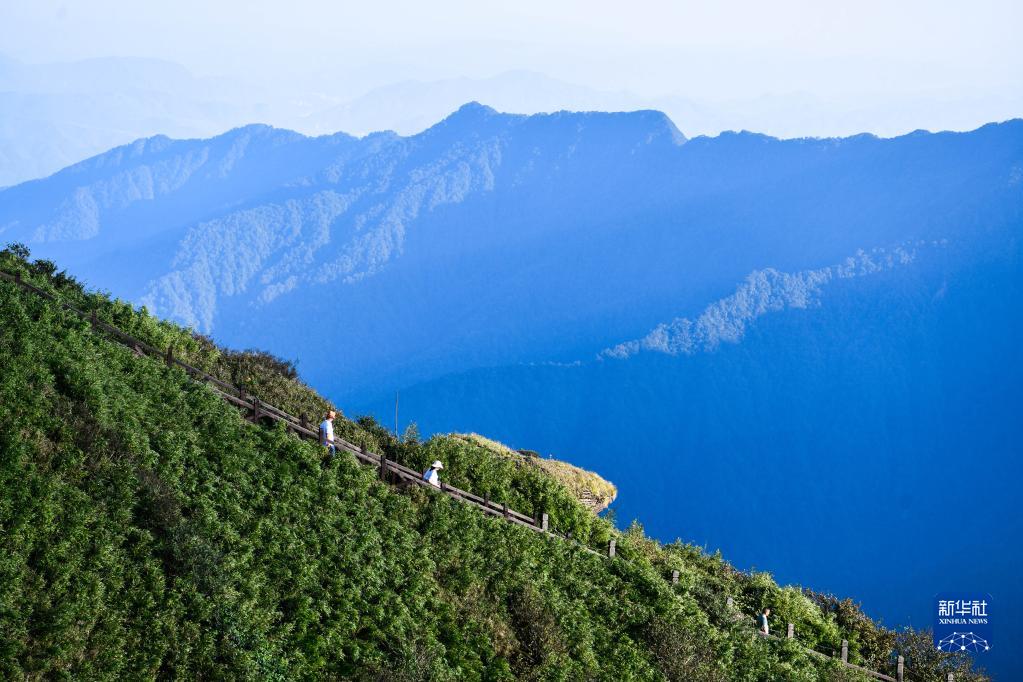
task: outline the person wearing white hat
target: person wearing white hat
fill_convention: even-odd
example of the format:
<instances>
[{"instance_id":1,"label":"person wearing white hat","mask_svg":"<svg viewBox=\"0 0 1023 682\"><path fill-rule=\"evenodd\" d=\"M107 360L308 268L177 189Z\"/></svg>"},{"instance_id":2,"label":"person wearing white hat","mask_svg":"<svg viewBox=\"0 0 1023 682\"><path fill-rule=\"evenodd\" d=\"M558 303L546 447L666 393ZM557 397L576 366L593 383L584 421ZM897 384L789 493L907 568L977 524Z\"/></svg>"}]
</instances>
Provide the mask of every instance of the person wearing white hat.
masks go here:
<instances>
[{"instance_id":1,"label":"person wearing white hat","mask_svg":"<svg viewBox=\"0 0 1023 682\"><path fill-rule=\"evenodd\" d=\"M439 460L435 460L430 467L430 468L425 471L423 475L423 480L435 487L440 488L439 470L443 469L443 465Z\"/></svg>"}]
</instances>

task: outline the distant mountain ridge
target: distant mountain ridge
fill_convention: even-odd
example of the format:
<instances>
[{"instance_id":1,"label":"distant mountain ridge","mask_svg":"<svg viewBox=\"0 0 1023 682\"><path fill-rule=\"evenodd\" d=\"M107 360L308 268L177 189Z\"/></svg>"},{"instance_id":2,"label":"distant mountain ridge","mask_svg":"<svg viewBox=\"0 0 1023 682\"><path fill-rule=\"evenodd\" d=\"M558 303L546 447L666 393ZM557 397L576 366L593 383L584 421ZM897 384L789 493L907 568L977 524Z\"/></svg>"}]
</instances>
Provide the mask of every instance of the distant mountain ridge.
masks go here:
<instances>
[{"instance_id":1,"label":"distant mountain ridge","mask_svg":"<svg viewBox=\"0 0 1023 682\"><path fill-rule=\"evenodd\" d=\"M219 331L218 316L247 316L252 307L266 307L301 287L353 284L377 272L404 252L410 227L450 206L493 192L500 175L501 190L526 191L549 185L560 174L577 172L583 155L658 153L682 143L685 139L664 115L653 111L627 114L558 114L532 117L499 115L488 107L470 103L424 134L408 139L384 133L357 139L340 134L316 139L261 126L250 126L207 141L174 141L161 137L139 141L69 168L46 180L27 183L0 193L0 235L46 249L96 281L205 332ZM513 243L524 234L496 233L478 237ZM534 140L528 148L516 148L514 135Z\"/></svg>"},{"instance_id":2,"label":"distant mountain ridge","mask_svg":"<svg viewBox=\"0 0 1023 682\"><path fill-rule=\"evenodd\" d=\"M178 137L207 136L245 122L265 119L273 108L259 105L260 94L256 88L223 78L198 78L179 64L155 59L112 57L53 64L27 64L8 58L0 60L0 186L13 185L32 178L48 176L66 166L133 139L162 133Z\"/></svg>"},{"instance_id":3,"label":"distant mountain ridge","mask_svg":"<svg viewBox=\"0 0 1023 682\"><path fill-rule=\"evenodd\" d=\"M617 90L605 91L520 68L475 78L387 81L399 76L390 69L360 68L357 73L304 73L273 84L271 75L252 69L235 77L207 77L195 75L182 65L162 60L132 57L109 57L43 64L23 63L0 53L0 188L47 176L81 160L136 139L163 133L175 138L206 138L256 121L317 136L342 131L360 136L387 129L409 136L423 131L464 102L476 100L502 111L524 114L563 111L631 111L651 108L667 113L690 137L730 130L754 129L780 137L848 135L865 129L887 137L917 128L969 130L987 120L1000 120L1020 113L1023 96L1012 90L951 95L923 90L880 95L849 92L841 99L802 91L757 93L758 84L737 100L706 99L688 90L654 95ZM978 118L978 99L985 101L986 118Z\"/></svg>"},{"instance_id":4,"label":"distant mountain ridge","mask_svg":"<svg viewBox=\"0 0 1023 682\"><path fill-rule=\"evenodd\" d=\"M916 134L891 140L862 136L847 139L782 141L746 132L688 140L659 112L509 115L472 103L423 133L408 138L385 132L358 139L342 134L313 138L264 126L247 126L206 141L151 138L112 150L47 178L0 191L0 239L24 241L99 285L228 342L253 341L299 358L312 378L353 391L391 376L417 380L473 366L516 360L575 359L645 333L670 315L695 310L727 294L747 273L768 267L791 272L825 267L857 251L913 240L954 237L946 222L1004 205L981 198L1011 183L1021 121L992 125L967 134ZM344 315L349 344L344 355L294 338L290 330L317 317Z\"/></svg>"},{"instance_id":5,"label":"distant mountain ridge","mask_svg":"<svg viewBox=\"0 0 1023 682\"><path fill-rule=\"evenodd\" d=\"M936 247L944 241L887 249L879 248L866 252L861 250L838 265L790 274L771 269L759 270L749 274L735 293L708 306L695 321L688 318L677 318L659 325L642 339L625 342L600 352L602 358L624 359L645 351L658 352L673 356L715 351L722 343L739 343L748 327L764 314L821 305L821 289L834 280L852 278L874 274L912 263L915 258L917 246Z\"/></svg>"}]
</instances>

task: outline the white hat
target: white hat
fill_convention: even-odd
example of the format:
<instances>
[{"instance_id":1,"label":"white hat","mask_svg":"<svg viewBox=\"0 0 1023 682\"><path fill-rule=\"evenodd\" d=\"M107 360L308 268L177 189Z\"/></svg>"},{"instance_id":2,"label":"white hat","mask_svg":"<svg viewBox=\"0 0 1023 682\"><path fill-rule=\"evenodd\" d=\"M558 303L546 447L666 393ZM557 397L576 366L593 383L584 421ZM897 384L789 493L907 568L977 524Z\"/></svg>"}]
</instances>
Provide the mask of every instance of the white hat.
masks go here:
<instances>
[{"instance_id":1,"label":"white hat","mask_svg":"<svg viewBox=\"0 0 1023 682\"><path fill-rule=\"evenodd\" d=\"M432 463L431 468L436 469L443 469L443 465L440 460L436 460Z\"/></svg>"}]
</instances>

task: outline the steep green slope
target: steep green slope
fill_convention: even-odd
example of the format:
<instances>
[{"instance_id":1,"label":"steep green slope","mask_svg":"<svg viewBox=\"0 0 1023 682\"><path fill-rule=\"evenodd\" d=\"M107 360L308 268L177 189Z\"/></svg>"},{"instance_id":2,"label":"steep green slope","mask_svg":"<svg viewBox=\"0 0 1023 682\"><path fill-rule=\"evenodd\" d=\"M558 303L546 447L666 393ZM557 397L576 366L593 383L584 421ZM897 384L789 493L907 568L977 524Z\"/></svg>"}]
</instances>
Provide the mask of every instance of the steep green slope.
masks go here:
<instances>
[{"instance_id":1,"label":"steep green slope","mask_svg":"<svg viewBox=\"0 0 1023 682\"><path fill-rule=\"evenodd\" d=\"M540 470L572 492L585 506L598 513L607 508L617 496L617 489L613 484L594 473L555 459L541 457L538 452L527 450L514 450L501 443L477 434L452 434L449 440L458 447L472 446L486 449L491 454L497 455L498 460L510 461L517 467L532 467Z\"/></svg>"},{"instance_id":2,"label":"steep green slope","mask_svg":"<svg viewBox=\"0 0 1023 682\"><path fill-rule=\"evenodd\" d=\"M919 640L878 629L849 604L777 587L766 574L745 575L681 542L663 548L634 527L620 537L615 561L487 516L438 493L390 488L348 454L326 463L319 448L278 430L250 424L233 408L179 370L141 356L94 333L86 320L0 280L0 675L6 678L126 679L155 678L299 679L316 677L400 680L439 679L684 679L688 680L859 679L831 662L813 657L795 642L764 640L752 634L749 615L766 604L775 608L776 622L794 622L803 643L833 650L843 637L850 639L853 659L888 670L893 645L907 652ZM370 421L338 425L348 436L416 466L442 449L451 455L449 476L468 489L514 503L520 511L550 510L554 524L585 543L601 544L616 531L575 499L569 490L534 467L518 467L475 445L452 452L450 440L395 440ZM250 390L293 411L321 409L325 405L270 358L250 355L244 362L124 304L85 292L46 263L27 264L20 252L0 253L0 265L160 348L172 342L179 353L227 375L240 370ZM916 680L959 661L921 658ZM675 569L681 573L677 586L667 579Z\"/></svg>"}]
</instances>

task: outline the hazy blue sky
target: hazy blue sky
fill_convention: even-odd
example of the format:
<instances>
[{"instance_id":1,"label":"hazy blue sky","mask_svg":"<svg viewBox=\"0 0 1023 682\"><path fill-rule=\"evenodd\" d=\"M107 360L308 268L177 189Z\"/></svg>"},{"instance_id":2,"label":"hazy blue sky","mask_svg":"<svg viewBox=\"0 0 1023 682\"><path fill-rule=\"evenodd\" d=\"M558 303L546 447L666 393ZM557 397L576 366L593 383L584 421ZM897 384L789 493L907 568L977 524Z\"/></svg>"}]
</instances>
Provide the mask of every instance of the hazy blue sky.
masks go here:
<instances>
[{"instance_id":1,"label":"hazy blue sky","mask_svg":"<svg viewBox=\"0 0 1023 682\"><path fill-rule=\"evenodd\" d=\"M859 89L1019 87L1023 63L1019 32L1023 24L1023 4L1017 0L828 2L820 0L681 2L667 0L623 3L570 0L521 0L501 3L436 0L429 2L357 2L234 0L123 1L119 0L4 0L0 9L0 49L26 61L66 60L109 55L158 57L182 63L197 73L280 77L291 72L322 79L332 74L338 83L408 76L432 78L460 75L483 76L513 68L529 68L603 89L627 88L647 95L699 88L693 95L749 96L769 91L808 89L830 92L847 86ZM766 67L776 63L793 66L783 73ZM372 70L367 76L350 72L355 65Z\"/></svg>"},{"instance_id":2,"label":"hazy blue sky","mask_svg":"<svg viewBox=\"0 0 1023 682\"><path fill-rule=\"evenodd\" d=\"M741 125L778 134L845 134L865 129L889 135L919 127L966 128L1023 114L1023 55L1018 34L1023 22L1023 3L1018 0L827 2L823 0L727 1L641 1L520 0L504 3L455 0L356 2L237 0L122 1L118 0L0 0L0 53L32 63L114 56L152 57L181 63L198 76L228 76L304 103L303 116L312 111L311 97L322 96L325 105L346 102L374 88L409 79L428 81L458 77L487 78L511 70L527 70L593 90L628 93L629 97L605 100L626 109L638 103L669 110L683 129L702 133ZM424 108L419 119L432 118L446 100ZM301 127L278 109L278 124ZM402 121L382 120L381 126L402 127ZM688 110L680 97L703 108ZM581 100L566 97L567 107ZM522 110L539 107L525 101Z\"/></svg>"}]
</instances>

